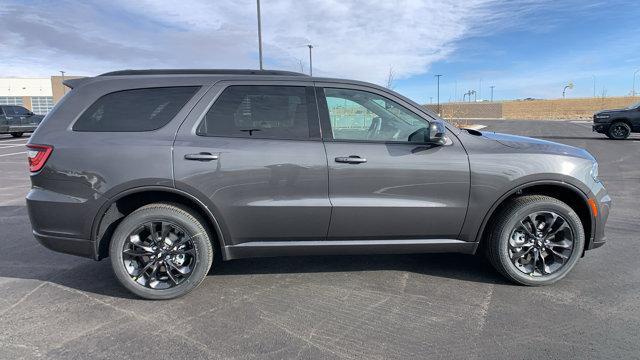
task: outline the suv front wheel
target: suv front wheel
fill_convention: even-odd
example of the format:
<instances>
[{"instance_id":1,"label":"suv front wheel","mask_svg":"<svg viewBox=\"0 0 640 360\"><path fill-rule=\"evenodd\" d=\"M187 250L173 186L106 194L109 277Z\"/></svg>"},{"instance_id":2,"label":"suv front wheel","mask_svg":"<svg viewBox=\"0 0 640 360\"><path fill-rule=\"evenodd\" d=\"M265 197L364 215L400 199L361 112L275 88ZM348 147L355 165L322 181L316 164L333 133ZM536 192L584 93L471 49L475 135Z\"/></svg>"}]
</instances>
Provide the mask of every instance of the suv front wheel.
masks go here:
<instances>
[{"instance_id":1,"label":"suv front wheel","mask_svg":"<svg viewBox=\"0 0 640 360\"><path fill-rule=\"evenodd\" d=\"M213 256L213 247L208 233L202 220L188 209L175 204L156 203L141 207L130 214L119 224L114 233L110 245L110 257L114 273L123 286L136 295L148 299L169 299L181 296L196 288L204 279L211 267Z\"/></svg>"},{"instance_id":2,"label":"suv front wheel","mask_svg":"<svg viewBox=\"0 0 640 360\"><path fill-rule=\"evenodd\" d=\"M623 140L629 137L630 133L631 133L631 129L629 125L623 122L615 122L610 125L607 135L610 139L619 140Z\"/></svg>"},{"instance_id":3,"label":"suv front wheel","mask_svg":"<svg viewBox=\"0 0 640 360\"><path fill-rule=\"evenodd\" d=\"M557 199L548 196L533 195L516 198L506 205L499 214L489 237L486 249L488 259L499 272L512 281L524 285L545 285L553 283L563 278L573 268L583 252L585 240L585 235L580 218L571 207Z\"/></svg>"}]
</instances>

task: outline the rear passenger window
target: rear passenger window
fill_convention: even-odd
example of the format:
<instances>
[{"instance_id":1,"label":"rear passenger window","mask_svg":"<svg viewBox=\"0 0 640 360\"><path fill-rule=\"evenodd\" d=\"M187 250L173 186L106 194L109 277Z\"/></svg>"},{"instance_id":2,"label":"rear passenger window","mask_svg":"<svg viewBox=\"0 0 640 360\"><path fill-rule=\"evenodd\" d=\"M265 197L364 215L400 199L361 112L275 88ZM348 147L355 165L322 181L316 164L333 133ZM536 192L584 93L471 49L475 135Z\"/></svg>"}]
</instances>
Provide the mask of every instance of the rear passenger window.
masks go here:
<instances>
[{"instance_id":1,"label":"rear passenger window","mask_svg":"<svg viewBox=\"0 0 640 360\"><path fill-rule=\"evenodd\" d=\"M77 131L100 132L133 132L150 131L158 129L169 123L200 87L164 87L162 88L149 88L120 91L104 95L89 107L74 124L73 130Z\"/></svg>"},{"instance_id":2,"label":"rear passenger window","mask_svg":"<svg viewBox=\"0 0 640 360\"><path fill-rule=\"evenodd\" d=\"M231 86L225 89L208 111L197 130L197 134L203 136L222 136L256 138L289 139L310 139L310 133L309 120L317 121L314 91L312 87L285 86Z\"/></svg>"}]
</instances>

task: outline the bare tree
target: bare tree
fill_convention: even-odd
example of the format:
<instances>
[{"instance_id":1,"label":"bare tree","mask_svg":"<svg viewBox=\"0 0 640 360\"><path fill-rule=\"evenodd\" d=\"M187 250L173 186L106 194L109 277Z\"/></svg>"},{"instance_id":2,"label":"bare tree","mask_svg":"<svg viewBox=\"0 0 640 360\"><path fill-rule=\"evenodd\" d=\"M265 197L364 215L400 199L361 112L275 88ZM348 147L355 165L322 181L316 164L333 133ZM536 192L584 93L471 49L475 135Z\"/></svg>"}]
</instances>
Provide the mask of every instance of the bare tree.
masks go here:
<instances>
[{"instance_id":1,"label":"bare tree","mask_svg":"<svg viewBox=\"0 0 640 360\"><path fill-rule=\"evenodd\" d=\"M395 73L392 66L389 67L389 69L386 84L386 88L391 89L393 89L395 78Z\"/></svg>"},{"instance_id":2,"label":"bare tree","mask_svg":"<svg viewBox=\"0 0 640 360\"><path fill-rule=\"evenodd\" d=\"M297 59L298 64L300 68L300 72L303 73L305 73L305 64L303 60L301 59Z\"/></svg>"}]
</instances>

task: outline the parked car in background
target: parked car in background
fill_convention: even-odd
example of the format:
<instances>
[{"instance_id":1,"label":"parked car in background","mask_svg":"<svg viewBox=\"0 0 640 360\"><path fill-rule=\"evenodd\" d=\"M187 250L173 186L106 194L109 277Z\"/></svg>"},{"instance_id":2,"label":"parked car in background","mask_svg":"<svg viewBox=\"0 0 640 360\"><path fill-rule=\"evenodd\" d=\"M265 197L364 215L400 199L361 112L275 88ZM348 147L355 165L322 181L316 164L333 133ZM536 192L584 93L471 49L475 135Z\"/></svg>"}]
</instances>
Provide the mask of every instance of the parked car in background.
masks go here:
<instances>
[{"instance_id":1,"label":"parked car in background","mask_svg":"<svg viewBox=\"0 0 640 360\"><path fill-rule=\"evenodd\" d=\"M183 295L202 282L214 261L264 256L452 252L471 254L482 251L505 278L522 285L546 285L564 278L586 251L603 245L611 200L598 176L598 163L586 150L538 139L455 128L422 106L386 88L358 81L313 77L291 72L246 70L128 70L64 82L72 88L32 136L28 144L32 187L26 201L35 239L50 249L100 260L109 256L117 278L129 291L148 299L167 299Z\"/></svg>"},{"instance_id":2,"label":"parked car in background","mask_svg":"<svg viewBox=\"0 0 640 360\"><path fill-rule=\"evenodd\" d=\"M594 114L593 119L593 131L604 134L611 139L620 140L628 138L631 133L636 132L640 132L640 102L631 105L627 108L621 109L603 110Z\"/></svg>"},{"instance_id":3,"label":"parked car in background","mask_svg":"<svg viewBox=\"0 0 640 360\"><path fill-rule=\"evenodd\" d=\"M33 132L38 126L43 119L43 115L37 115L22 106L10 105L0 105L0 134L10 134L14 137L21 137L26 132Z\"/></svg>"}]
</instances>

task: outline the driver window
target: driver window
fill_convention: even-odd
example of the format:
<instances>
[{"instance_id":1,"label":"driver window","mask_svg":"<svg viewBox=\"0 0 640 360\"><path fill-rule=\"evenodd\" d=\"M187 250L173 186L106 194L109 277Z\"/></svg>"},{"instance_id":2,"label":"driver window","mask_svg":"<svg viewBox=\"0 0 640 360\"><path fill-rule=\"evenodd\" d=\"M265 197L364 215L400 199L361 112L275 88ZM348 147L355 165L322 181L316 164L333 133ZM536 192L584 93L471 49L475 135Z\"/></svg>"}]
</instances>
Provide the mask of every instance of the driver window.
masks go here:
<instances>
[{"instance_id":1,"label":"driver window","mask_svg":"<svg viewBox=\"0 0 640 360\"><path fill-rule=\"evenodd\" d=\"M376 94L363 91L347 89L325 88L324 90L327 103L333 138L338 140L404 141L409 142L409 136L419 130L428 128L429 122L404 107L388 99Z\"/></svg>"}]
</instances>

